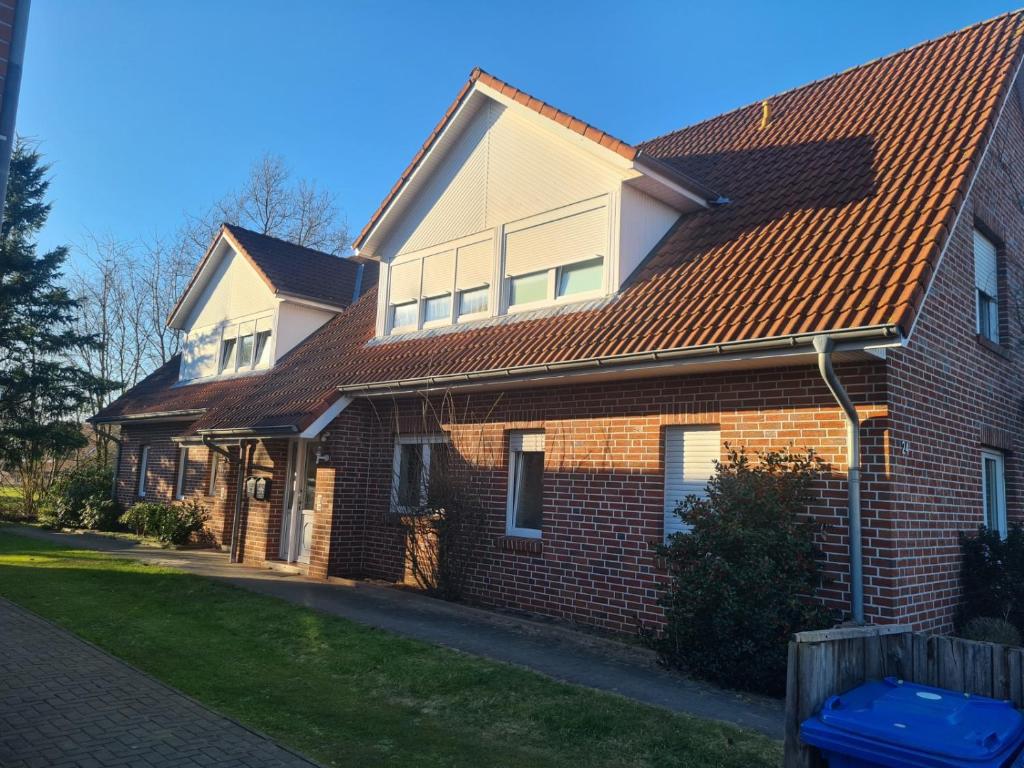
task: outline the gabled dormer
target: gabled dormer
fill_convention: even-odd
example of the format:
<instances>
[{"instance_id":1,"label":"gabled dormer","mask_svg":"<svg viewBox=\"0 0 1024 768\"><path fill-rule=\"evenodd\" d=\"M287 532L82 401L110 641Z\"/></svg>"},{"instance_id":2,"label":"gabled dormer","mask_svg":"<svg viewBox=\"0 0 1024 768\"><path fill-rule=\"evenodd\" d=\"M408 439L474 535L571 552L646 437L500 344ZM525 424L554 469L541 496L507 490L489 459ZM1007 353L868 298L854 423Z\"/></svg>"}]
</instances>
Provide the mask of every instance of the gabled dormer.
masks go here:
<instances>
[{"instance_id":1,"label":"gabled dormer","mask_svg":"<svg viewBox=\"0 0 1024 768\"><path fill-rule=\"evenodd\" d=\"M494 319L527 311L546 311L613 295L682 214L706 207L717 195L662 162L476 69L462 92L356 241L359 254L381 262L377 336L386 336Z\"/></svg>"},{"instance_id":2,"label":"gabled dormer","mask_svg":"<svg viewBox=\"0 0 1024 768\"><path fill-rule=\"evenodd\" d=\"M179 381L186 382L255 374L272 367L283 355L376 284L377 264L363 260L340 258L225 223L218 232L168 319L168 326L184 333Z\"/></svg>"}]
</instances>

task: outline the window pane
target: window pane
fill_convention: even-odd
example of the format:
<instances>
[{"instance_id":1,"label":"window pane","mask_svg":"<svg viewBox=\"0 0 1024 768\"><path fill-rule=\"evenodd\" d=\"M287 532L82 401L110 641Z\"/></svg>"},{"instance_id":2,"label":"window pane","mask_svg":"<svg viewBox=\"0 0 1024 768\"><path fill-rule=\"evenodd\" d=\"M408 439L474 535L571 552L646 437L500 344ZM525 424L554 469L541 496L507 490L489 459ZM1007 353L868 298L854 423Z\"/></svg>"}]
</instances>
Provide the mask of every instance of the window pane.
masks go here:
<instances>
[{"instance_id":1,"label":"window pane","mask_svg":"<svg viewBox=\"0 0 1024 768\"><path fill-rule=\"evenodd\" d=\"M451 294L444 294L446 295L424 299L424 323L443 320L450 320L451 312Z\"/></svg>"},{"instance_id":2,"label":"window pane","mask_svg":"<svg viewBox=\"0 0 1024 768\"><path fill-rule=\"evenodd\" d=\"M417 323L417 303L414 301L403 304L392 306L392 328L402 328L410 326L415 326Z\"/></svg>"},{"instance_id":3,"label":"window pane","mask_svg":"<svg viewBox=\"0 0 1024 768\"><path fill-rule=\"evenodd\" d=\"M464 290L459 293L459 315L461 316L474 314L487 311L489 300L489 285L479 288Z\"/></svg>"},{"instance_id":4,"label":"window pane","mask_svg":"<svg viewBox=\"0 0 1024 768\"><path fill-rule=\"evenodd\" d=\"M980 290L978 292L978 333L982 336L992 341L998 342L998 304L996 300L984 292Z\"/></svg>"},{"instance_id":5,"label":"window pane","mask_svg":"<svg viewBox=\"0 0 1024 768\"><path fill-rule=\"evenodd\" d=\"M517 305L531 303L549 298L548 293L548 272L544 271L516 277L510 278L510 305Z\"/></svg>"},{"instance_id":6,"label":"window pane","mask_svg":"<svg viewBox=\"0 0 1024 768\"><path fill-rule=\"evenodd\" d=\"M542 526L544 452L516 452L515 457L516 465L514 522L516 528L540 530Z\"/></svg>"},{"instance_id":7,"label":"window pane","mask_svg":"<svg viewBox=\"0 0 1024 768\"><path fill-rule=\"evenodd\" d=\"M420 505L423 466L422 459L424 447L420 444L403 444L400 448L400 461L398 485L398 505L411 507Z\"/></svg>"},{"instance_id":8,"label":"window pane","mask_svg":"<svg viewBox=\"0 0 1024 768\"><path fill-rule=\"evenodd\" d=\"M225 339L222 344L220 364L220 371L235 369L235 355L236 339Z\"/></svg>"},{"instance_id":9,"label":"window pane","mask_svg":"<svg viewBox=\"0 0 1024 768\"><path fill-rule=\"evenodd\" d=\"M239 338L239 368L249 368L252 364L252 356L254 343L253 334L247 334Z\"/></svg>"},{"instance_id":10,"label":"window pane","mask_svg":"<svg viewBox=\"0 0 1024 768\"><path fill-rule=\"evenodd\" d=\"M984 470L985 490L984 501L985 525L992 530L998 530L999 525L998 516L998 492L997 465L995 460L988 457L983 457Z\"/></svg>"},{"instance_id":11,"label":"window pane","mask_svg":"<svg viewBox=\"0 0 1024 768\"><path fill-rule=\"evenodd\" d=\"M255 346L255 358L257 367L261 367L269 364L269 343L271 336L271 330L257 332Z\"/></svg>"},{"instance_id":12,"label":"window pane","mask_svg":"<svg viewBox=\"0 0 1024 768\"><path fill-rule=\"evenodd\" d=\"M601 290L603 278L603 258L597 258L563 267L559 269L557 296L561 297L581 293Z\"/></svg>"}]
</instances>

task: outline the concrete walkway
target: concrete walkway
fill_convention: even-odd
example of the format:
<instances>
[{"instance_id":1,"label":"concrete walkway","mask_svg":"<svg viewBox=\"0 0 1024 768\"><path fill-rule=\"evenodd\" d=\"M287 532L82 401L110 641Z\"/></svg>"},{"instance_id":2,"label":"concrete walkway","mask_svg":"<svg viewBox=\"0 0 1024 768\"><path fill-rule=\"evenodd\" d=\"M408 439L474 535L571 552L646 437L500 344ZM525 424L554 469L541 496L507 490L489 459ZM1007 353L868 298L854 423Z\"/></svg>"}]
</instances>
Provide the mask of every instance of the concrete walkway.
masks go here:
<instances>
[{"instance_id":1,"label":"concrete walkway","mask_svg":"<svg viewBox=\"0 0 1024 768\"><path fill-rule=\"evenodd\" d=\"M628 697L644 703L705 718L728 722L780 739L783 735L783 703L778 700L726 691L688 679L657 667L653 653L643 648L598 637L558 625L524 619L437 600L410 591L366 582L332 579L329 583L271 570L229 564L225 554L209 550L163 550L131 540L94 534L58 533L25 526L5 525L1 531L78 548L96 550L161 566L180 569L388 631L477 655L525 667L559 680Z\"/></svg>"},{"instance_id":2,"label":"concrete walkway","mask_svg":"<svg viewBox=\"0 0 1024 768\"><path fill-rule=\"evenodd\" d=\"M10 768L78 768L115 766L130 768L315 768L315 764L235 722L216 713L66 631L5 600L0 597L0 636L4 639L0 665L0 765Z\"/></svg>"}]
</instances>

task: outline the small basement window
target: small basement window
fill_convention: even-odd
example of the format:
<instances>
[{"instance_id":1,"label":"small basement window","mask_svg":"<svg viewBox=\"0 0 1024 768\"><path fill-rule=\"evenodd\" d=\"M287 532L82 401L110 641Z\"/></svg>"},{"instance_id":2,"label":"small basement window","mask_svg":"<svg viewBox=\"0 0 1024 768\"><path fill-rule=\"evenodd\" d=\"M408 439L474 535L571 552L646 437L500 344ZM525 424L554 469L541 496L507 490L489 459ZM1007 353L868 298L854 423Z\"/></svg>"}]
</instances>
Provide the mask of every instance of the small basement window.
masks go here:
<instances>
[{"instance_id":1,"label":"small basement window","mask_svg":"<svg viewBox=\"0 0 1024 768\"><path fill-rule=\"evenodd\" d=\"M543 524L543 493L545 436L543 431L523 431L509 433L509 472L507 502L507 523L506 530L509 535L536 538L541 537Z\"/></svg>"}]
</instances>

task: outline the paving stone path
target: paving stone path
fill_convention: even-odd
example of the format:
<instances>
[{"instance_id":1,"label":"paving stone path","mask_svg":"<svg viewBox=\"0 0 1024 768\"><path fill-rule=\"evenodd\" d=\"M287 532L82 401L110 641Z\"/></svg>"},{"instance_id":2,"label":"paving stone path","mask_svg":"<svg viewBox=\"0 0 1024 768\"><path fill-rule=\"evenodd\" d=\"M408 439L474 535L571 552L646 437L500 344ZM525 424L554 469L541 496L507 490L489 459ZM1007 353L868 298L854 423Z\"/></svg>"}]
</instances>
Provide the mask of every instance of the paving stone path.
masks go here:
<instances>
[{"instance_id":1,"label":"paving stone path","mask_svg":"<svg viewBox=\"0 0 1024 768\"><path fill-rule=\"evenodd\" d=\"M212 710L14 604L0 598L0 766L7 768L194 768L315 768L315 764Z\"/></svg>"}]
</instances>

